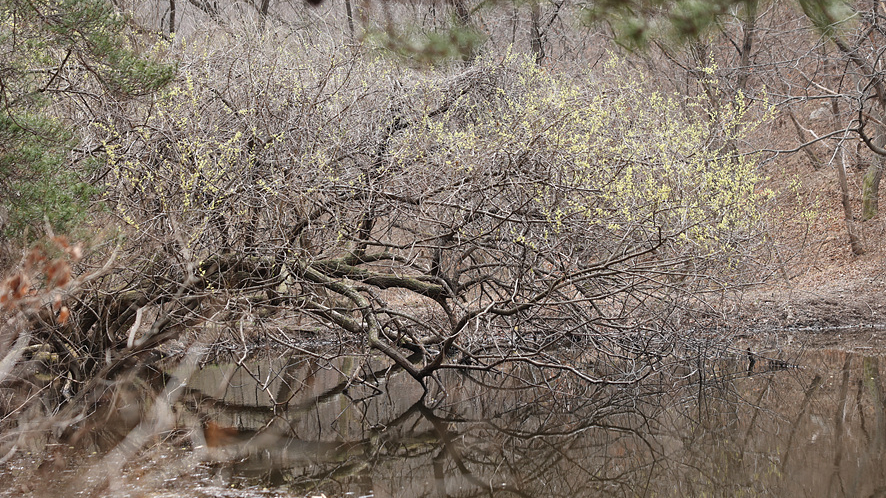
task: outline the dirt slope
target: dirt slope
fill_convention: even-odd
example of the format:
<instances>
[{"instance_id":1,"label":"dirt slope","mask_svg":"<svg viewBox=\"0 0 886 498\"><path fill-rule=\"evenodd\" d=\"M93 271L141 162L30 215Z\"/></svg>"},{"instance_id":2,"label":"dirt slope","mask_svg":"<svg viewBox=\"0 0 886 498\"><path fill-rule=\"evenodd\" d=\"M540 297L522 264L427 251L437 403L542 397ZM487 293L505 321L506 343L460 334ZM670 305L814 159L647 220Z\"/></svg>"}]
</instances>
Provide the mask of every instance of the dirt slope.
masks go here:
<instances>
[{"instance_id":1,"label":"dirt slope","mask_svg":"<svg viewBox=\"0 0 886 498\"><path fill-rule=\"evenodd\" d=\"M841 343L846 345L886 347L886 331L879 333L876 329L886 326L886 216L882 215L857 225L866 253L860 256L852 255L841 204L836 171L832 164L815 172L800 154L767 164L772 183L780 192L776 203L785 219L771 223L773 245L778 247L779 258L773 258L771 276L765 283L752 289L743 296L738 306L738 316L741 326L751 334L759 336L786 329L821 337L813 339L824 344ZM853 213L860 213L860 183L865 170L852 167L848 172ZM881 203L881 209L886 209L886 203Z\"/></svg>"}]
</instances>

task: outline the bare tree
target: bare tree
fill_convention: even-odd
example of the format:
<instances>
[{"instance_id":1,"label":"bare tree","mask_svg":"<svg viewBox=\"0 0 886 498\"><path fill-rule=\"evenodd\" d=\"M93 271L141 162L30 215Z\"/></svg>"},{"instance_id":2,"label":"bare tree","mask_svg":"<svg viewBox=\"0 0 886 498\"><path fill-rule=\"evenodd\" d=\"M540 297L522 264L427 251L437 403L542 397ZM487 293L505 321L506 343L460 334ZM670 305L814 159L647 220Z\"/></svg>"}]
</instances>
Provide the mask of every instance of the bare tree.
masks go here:
<instances>
[{"instance_id":1,"label":"bare tree","mask_svg":"<svg viewBox=\"0 0 886 498\"><path fill-rule=\"evenodd\" d=\"M740 161L727 166L719 159L721 126L737 127L742 115L706 123L682 112L676 102L652 92L648 106L628 110L627 103L643 84L613 70L612 77L623 82L603 91L573 85L521 67L518 57L499 64L489 62L443 79L415 83L408 71L339 57L309 78L295 70L269 72L259 79L254 71L299 64L253 66L250 58L228 55L183 66L184 78L148 115L146 128L119 116L98 128L109 155L108 174L115 182L113 202L119 218L129 224L132 251L111 298L101 290L74 308L75 317L59 336L83 349L78 369L106 376L126 366L127 359L179 337L187 329L202 324L234 332L241 327L335 328L385 354L422 384L440 368L485 369L503 362L557 363L547 355L565 341L589 341L602 351L627 348L652 361L657 348L645 340L622 342L623 333L658 333L679 315L680 303L725 288L708 269L754 240L753 162ZM650 371L639 363L624 378L559 366L591 382L630 382ZM503 340L512 352L501 354Z\"/></svg>"}]
</instances>

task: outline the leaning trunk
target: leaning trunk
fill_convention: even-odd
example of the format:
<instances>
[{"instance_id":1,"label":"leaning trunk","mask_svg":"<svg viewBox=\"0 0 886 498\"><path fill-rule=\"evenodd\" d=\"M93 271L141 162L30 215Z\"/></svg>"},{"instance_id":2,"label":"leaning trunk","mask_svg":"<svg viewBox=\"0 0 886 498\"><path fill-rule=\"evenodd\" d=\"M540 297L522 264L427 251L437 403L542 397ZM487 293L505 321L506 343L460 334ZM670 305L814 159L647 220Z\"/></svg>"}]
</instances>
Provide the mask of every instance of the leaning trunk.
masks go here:
<instances>
[{"instance_id":1,"label":"leaning trunk","mask_svg":"<svg viewBox=\"0 0 886 498\"><path fill-rule=\"evenodd\" d=\"M863 180L862 199L862 221L866 221L877 216L878 212L878 198L879 186L882 175L883 161L883 157L876 157L867 170Z\"/></svg>"},{"instance_id":2,"label":"leaning trunk","mask_svg":"<svg viewBox=\"0 0 886 498\"><path fill-rule=\"evenodd\" d=\"M837 162L837 169L841 193L841 202L850 242L850 247L853 254L860 255L865 253L863 245L858 235L855 221L852 212L848 184L844 162L841 160ZM840 154L842 157L842 150Z\"/></svg>"},{"instance_id":3,"label":"leaning trunk","mask_svg":"<svg viewBox=\"0 0 886 498\"><path fill-rule=\"evenodd\" d=\"M878 212L878 208L879 186L882 175L884 161L886 157L876 154L867 170L863 179L862 198L862 220L866 221L877 216ZM886 126L881 124L883 116L875 116L879 122L876 126L877 134L874 139L874 144L882 149L886 144Z\"/></svg>"},{"instance_id":4,"label":"leaning trunk","mask_svg":"<svg viewBox=\"0 0 886 498\"><path fill-rule=\"evenodd\" d=\"M852 212L847 176L846 177L845 156L842 141L837 146L836 157L839 158L836 166L841 193L841 204L843 208L845 220L849 237L851 251L855 255L860 255L865 253L864 247L858 234L855 219ZM838 103L836 99L832 99L832 115L835 125L839 123L838 119L839 113Z\"/></svg>"}]
</instances>

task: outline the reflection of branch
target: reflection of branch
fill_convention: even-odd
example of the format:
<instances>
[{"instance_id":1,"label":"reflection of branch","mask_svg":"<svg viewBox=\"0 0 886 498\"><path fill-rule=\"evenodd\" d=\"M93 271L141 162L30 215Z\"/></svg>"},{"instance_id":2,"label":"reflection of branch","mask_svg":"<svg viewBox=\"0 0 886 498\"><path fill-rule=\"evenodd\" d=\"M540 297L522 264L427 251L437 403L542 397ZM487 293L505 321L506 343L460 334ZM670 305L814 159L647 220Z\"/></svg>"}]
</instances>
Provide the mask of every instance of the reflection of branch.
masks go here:
<instances>
[{"instance_id":1,"label":"reflection of branch","mask_svg":"<svg viewBox=\"0 0 886 498\"><path fill-rule=\"evenodd\" d=\"M747 425L744 437L742 439L742 443L740 453L740 457L743 457L748 444L751 439L752 432L756 429L760 429L756 425L756 421L762 410L758 408L753 410L753 413L751 418ZM775 377L770 375L771 376L767 376L767 381L765 386L759 390L759 394L755 402L751 406L759 408L764 397L769 394L770 390L772 387Z\"/></svg>"},{"instance_id":2,"label":"reflection of branch","mask_svg":"<svg viewBox=\"0 0 886 498\"><path fill-rule=\"evenodd\" d=\"M833 445L835 449L831 475L830 474L826 492L830 496L845 495L845 489L841 489L841 493L835 493L832 491L835 479L840 480L841 463L843 454L843 446L842 442L844 430L842 425L846 415L846 403L848 396L848 392L852 355L846 355L845 361L842 370L842 380L838 396L838 405L835 415L835 419L834 440Z\"/></svg>"},{"instance_id":3,"label":"reflection of branch","mask_svg":"<svg viewBox=\"0 0 886 498\"><path fill-rule=\"evenodd\" d=\"M337 384L326 389L321 392L295 404L287 404L286 413L298 413L315 408L320 404L333 400L337 396L343 394L355 381L375 392L373 395L383 394L382 390L366 379L382 378L402 370L398 365L381 367L359 378L346 378ZM224 400L195 389L189 389L190 395L200 404L206 404L217 410L234 411L245 411L274 414L276 407L272 405L263 406L259 405L244 405ZM407 358L413 362L418 359L418 355L414 355ZM288 347L292 346L286 343L280 343Z\"/></svg>"},{"instance_id":4,"label":"reflection of branch","mask_svg":"<svg viewBox=\"0 0 886 498\"><path fill-rule=\"evenodd\" d=\"M600 379L588 376L573 366L562 363L557 363L543 362L529 356L514 356L502 358L497 355L488 357L480 356L474 356L478 359L495 359L496 361L486 364L481 368L477 367L476 370L490 370L501 365L511 363L525 363L536 367L543 368L566 371L591 384L622 385L634 385L647 377L656 370L652 367L645 368L646 372L638 377L630 380L612 380ZM438 368L464 369L466 365L440 365Z\"/></svg>"},{"instance_id":5,"label":"reflection of branch","mask_svg":"<svg viewBox=\"0 0 886 498\"><path fill-rule=\"evenodd\" d=\"M822 380L821 376L816 374L805 391L803 400L800 409L791 426L791 431L784 451L784 455L781 462L781 472L784 473L788 463L796 433L801 425L800 420L804 417L809 404L818 387Z\"/></svg>"},{"instance_id":6,"label":"reflection of branch","mask_svg":"<svg viewBox=\"0 0 886 498\"><path fill-rule=\"evenodd\" d=\"M455 438L448 421L441 420L433 411L424 404L423 398L412 407L422 415L434 428L445 451L445 455L452 459L461 476L481 489L488 490L492 493L491 483L485 482L477 477L469 470L465 464L464 459L459 450L453 442ZM508 483L503 483L494 488L513 493L519 496L529 496L528 494Z\"/></svg>"}]
</instances>

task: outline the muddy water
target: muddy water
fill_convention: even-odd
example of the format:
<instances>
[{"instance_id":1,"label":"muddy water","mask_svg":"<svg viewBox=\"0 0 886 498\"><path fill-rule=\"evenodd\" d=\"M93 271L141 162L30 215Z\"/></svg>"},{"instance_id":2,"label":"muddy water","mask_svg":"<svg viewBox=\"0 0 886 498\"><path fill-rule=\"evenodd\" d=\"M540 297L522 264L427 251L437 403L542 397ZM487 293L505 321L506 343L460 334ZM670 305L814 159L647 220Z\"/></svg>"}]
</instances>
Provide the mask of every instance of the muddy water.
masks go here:
<instances>
[{"instance_id":1,"label":"muddy water","mask_svg":"<svg viewBox=\"0 0 886 498\"><path fill-rule=\"evenodd\" d=\"M886 358L852 351L807 351L790 359L801 368L759 358L749 373L746 356L694 365L673 365L633 386L597 386L557 373L519 368L495 373L444 372L426 395L412 380L380 363L371 366L347 356L328 362L300 356L206 366L193 372L186 387L170 405L174 426L147 439L143 450L110 478L110 483L90 488L108 459L104 449L74 450L51 461L54 469L31 472L17 459L3 469L7 495L35 490L21 485L37 476L50 488L55 481L73 496L83 489L95 495L180 496L404 496L868 496L886 493L886 379ZM93 430L123 434L111 417Z\"/></svg>"}]
</instances>

